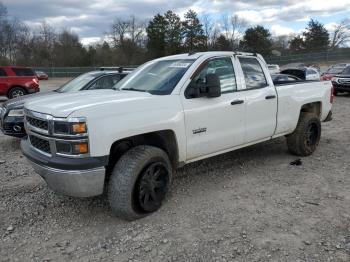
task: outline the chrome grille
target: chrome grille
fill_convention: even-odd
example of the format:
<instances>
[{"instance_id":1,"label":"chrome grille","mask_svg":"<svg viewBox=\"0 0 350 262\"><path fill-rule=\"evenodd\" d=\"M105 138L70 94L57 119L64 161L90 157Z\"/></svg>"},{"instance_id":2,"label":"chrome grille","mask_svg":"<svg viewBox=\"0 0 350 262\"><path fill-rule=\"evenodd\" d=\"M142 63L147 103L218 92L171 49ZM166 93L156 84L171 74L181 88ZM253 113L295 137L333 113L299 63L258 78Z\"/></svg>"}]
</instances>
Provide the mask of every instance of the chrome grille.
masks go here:
<instances>
[{"instance_id":1,"label":"chrome grille","mask_svg":"<svg viewBox=\"0 0 350 262\"><path fill-rule=\"evenodd\" d=\"M33 135L29 135L29 137L31 145L37 149L46 153L49 154L51 153L50 146L50 145L49 141L45 140Z\"/></svg>"},{"instance_id":2,"label":"chrome grille","mask_svg":"<svg viewBox=\"0 0 350 262\"><path fill-rule=\"evenodd\" d=\"M344 84L349 84L350 86L350 79L339 79L339 81L338 79L339 83Z\"/></svg>"},{"instance_id":3,"label":"chrome grille","mask_svg":"<svg viewBox=\"0 0 350 262\"><path fill-rule=\"evenodd\" d=\"M39 120L41 119L34 118L27 116L26 115L26 119L31 126L41 129L46 130L48 130L48 121L44 120Z\"/></svg>"}]
</instances>

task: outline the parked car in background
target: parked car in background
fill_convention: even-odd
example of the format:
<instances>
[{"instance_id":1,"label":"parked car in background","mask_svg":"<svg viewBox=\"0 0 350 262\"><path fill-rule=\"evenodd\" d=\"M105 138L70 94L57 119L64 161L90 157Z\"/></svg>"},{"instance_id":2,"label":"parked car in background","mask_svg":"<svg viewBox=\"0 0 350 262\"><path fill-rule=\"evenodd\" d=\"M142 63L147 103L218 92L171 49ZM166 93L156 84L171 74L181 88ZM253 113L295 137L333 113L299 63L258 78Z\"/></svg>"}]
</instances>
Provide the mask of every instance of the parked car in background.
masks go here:
<instances>
[{"instance_id":1,"label":"parked car in background","mask_svg":"<svg viewBox=\"0 0 350 262\"><path fill-rule=\"evenodd\" d=\"M267 66L269 71L271 75L274 74L278 74L280 73L280 69L279 65L275 64L268 64Z\"/></svg>"},{"instance_id":2,"label":"parked car in background","mask_svg":"<svg viewBox=\"0 0 350 262\"><path fill-rule=\"evenodd\" d=\"M320 75L317 69L309 67L305 67L303 68L293 68L285 69L280 72L281 74L285 74L295 76L303 80L308 80L306 81L313 80L320 80Z\"/></svg>"},{"instance_id":3,"label":"parked car in background","mask_svg":"<svg viewBox=\"0 0 350 262\"><path fill-rule=\"evenodd\" d=\"M258 54L234 52L203 52L177 55L156 59L141 66L134 72L118 83L114 90L91 90L82 95L77 92L51 96L47 99L35 99L25 104L25 121L28 137L21 141L21 148L36 172L44 178L49 188L60 194L78 197L89 197L103 194L106 187L111 210L115 215L128 220L134 220L148 215L160 208L171 186L173 170L186 164L279 137L286 137L289 151L296 155L305 157L312 154L318 146L321 135L321 122L330 120L333 98L332 86L330 82L315 81L311 82L304 81L278 86L274 86L264 59Z\"/></svg>"},{"instance_id":4,"label":"parked car in background","mask_svg":"<svg viewBox=\"0 0 350 262\"><path fill-rule=\"evenodd\" d=\"M332 66L327 70L327 71L321 74L321 80L326 81L328 81L332 79L335 75L339 74L348 66L350 66L350 64L337 64Z\"/></svg>"},{"instance_id":5,"label":"parked car in background","mask_svg":"<svg viewBox=\"0 0 350 262\"><path fill-rule=\"evenodd\" d=\"M336 95L339 93L346 92L350 93L350 66L347 66L341 73L336 75L332 78L332 82L334 89L334 95Z\"/></svg>"},{"instance_id":6,"label":"parked car in background","mask_svg":"<svg viewBox=\"0 0 350 262\"><path fill-rule=\"evenodd\" d=\"M286 84L298 82L303 81L303 80L295 76L283 74L275 74L271 75L272 80L275 85Z\"/></svg>"},{"instance_id":7,"label":"parked car in background","mask_svg":"<svg viewBox=\"0 0 350 262\"><path fill-rule=\"evenodd\" d=\"M35 93L40 91L38 78L32 69L27 67L11 66L0 66L0 96L6 96L11 99L28 94Z\"/></svg>"},{"instance_id":8,"label":"parked car in background","mask_svg":"<svg viewBox=\"0 0 350 262\"><path fill-rule=\"evenodd\" d=\"M41 71L35 71L36 74L39 80L48 80L49 77L48 76L45 72Z\"/></svg>"},{"instance_id":9,"label":"parked car in background","mask_svg":"<svg viewBox=\"0 0 350 262\"><path fill-rule=\"evenodd\" d=\"M65 93L70 92L97 89L109 89L111 88L128 74L131 72L127 71L108 71L102 70L100 71L95 71L83 74L73 79L65 84L59 88L53 91L45 93L37 94L20 97L6 101L0 108L0 130L6 135L17 137L22 137L26 135L23 123L23 107L24 103L38 97L48 96L59 93Z\"/></svg>"}]
</instances>

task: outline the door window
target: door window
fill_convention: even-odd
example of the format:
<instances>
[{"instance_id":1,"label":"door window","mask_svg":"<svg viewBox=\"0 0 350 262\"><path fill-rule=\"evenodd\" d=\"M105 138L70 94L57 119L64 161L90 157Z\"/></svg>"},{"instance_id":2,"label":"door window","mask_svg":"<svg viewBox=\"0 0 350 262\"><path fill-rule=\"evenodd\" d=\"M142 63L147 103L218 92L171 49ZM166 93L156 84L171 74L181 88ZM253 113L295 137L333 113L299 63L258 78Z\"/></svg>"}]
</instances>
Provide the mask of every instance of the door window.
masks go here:
<instances>
[{"instance_id":1,"label":"door window","mask_svg":"<svg viewBox=\"0 0 350 262\"><path fill-rule=\"evenodd\" d=\"M268 86L266 78L262 68L259 62L256 58L240 57L239 58L239 59L243 72L245 79L246 85L246 89L252 89L263 88L267 86Z\"/></svg>"},{"instance_id":2,"label":"door window","mask_svg":"<svg viewBox=\"0 0 350 262\"><path fill-rule=\"evenodd\" d=\"M5 71L6 70L0 69L0 77L6 77L7 75Z\"/></svg>"},{"instance_id":3,"label":"door window","mask_svg":"<svg viewBox=\"0 0 350 262\"><path fill-rule=\"evenodd\" d=\"M12 68L12 70L16 75L17 76L35 76L35 73L31 70L33 69L27 68L14 68L16 67Z\"/></svg>"},{"instance_id":4,"label":"door window","mask_svg":"<svg viewBox=\"0 0 350 262\"><path fill-rule=\"evenodd\" d=\"M116 84L114 76L104 76L95 81L89 88L90 90L93 89L112 89L115 84Z\"/></svg>"},{"instance_id":5,"label":"door window","mask_svg":"<svg viewBox=\"0 0 350 262\"><path fill-rule=\"evenodd\" d=\"M217 58L207 61L204 67L193 79L190 84L191 87L201 86L198 84L206 84L206 76L210 74L215 74L219 77L221 89L221 93L233 92L237 90L236 79L232 61L230 57L225 57L221 58Z\"/></svg>"}]
</instances>

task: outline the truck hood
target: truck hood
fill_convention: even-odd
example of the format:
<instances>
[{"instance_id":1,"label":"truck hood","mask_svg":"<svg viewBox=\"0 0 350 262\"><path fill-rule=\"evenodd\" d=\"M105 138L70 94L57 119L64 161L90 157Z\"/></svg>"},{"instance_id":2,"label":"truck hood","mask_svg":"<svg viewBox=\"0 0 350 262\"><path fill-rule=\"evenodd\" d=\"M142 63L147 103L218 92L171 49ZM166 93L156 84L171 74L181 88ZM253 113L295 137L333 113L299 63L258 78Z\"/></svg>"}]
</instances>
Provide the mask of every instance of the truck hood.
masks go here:
<instances>
[{"instance_id":1,"label":"truck hood","mask_svg":"<svg viewBox=\"0 0 350 262\"><path fill-rule=\"evenodd\" d=\"M51 115L55 117L67 117L74 112L83 109L98 106L110 104L123 103L131 101L151 99L156 96L150 94L146 92L128 91L122 91L110 90L104 89L106 90L91 90L81 91L66 93L59 93L55 95L45 96L35 98L37 99L32 99L25 103L25 108L34 111Z\"/></svg>"}]
</instances>

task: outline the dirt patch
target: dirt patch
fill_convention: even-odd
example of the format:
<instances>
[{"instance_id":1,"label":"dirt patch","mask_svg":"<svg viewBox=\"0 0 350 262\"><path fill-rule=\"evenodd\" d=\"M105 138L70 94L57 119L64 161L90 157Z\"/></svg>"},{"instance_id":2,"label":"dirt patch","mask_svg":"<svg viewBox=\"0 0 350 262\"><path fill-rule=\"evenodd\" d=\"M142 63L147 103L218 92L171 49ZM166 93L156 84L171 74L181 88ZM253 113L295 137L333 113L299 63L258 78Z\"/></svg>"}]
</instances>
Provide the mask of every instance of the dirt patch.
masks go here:
<instances>
[{"instance_id":1,"label":"dirt patch","mask_svg":"<svg viewBox=\"0 0 350 262\"><path fill-rule=\"evenodd\" d=\"M350 96L336 97L334 108L334 121L323 124L323 132L320 146L314 155L301 159L303 165L289 165L297 158L287 152L284 138L275 140L191 164L177 171L171 192L161 210L143 219L132 222L126 222L113 217L103 197L79 199L54 195L21 155L18 140L0 135L0 161L0 184L0 261L94 261L99 259L103 261L287 261L350 261L350 189Z\"/></svg>"}]
</instances>

